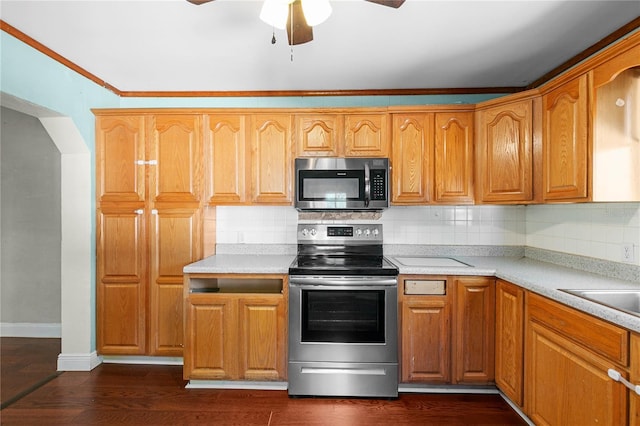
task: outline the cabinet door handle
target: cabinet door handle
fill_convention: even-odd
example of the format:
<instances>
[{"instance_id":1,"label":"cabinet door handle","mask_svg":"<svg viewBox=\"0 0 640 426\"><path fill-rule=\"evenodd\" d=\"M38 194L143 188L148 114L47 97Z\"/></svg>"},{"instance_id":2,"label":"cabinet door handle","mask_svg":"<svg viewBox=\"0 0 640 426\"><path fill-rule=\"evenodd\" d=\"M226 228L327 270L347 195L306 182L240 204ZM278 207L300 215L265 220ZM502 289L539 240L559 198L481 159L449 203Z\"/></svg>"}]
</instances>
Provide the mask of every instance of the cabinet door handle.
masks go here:
<instances>
[{"instance_id":1,"label":"cabinet door handle","mask_svg":"<svg viewBox=\"0 0 640 426\"><path fill-rule=\"evenodd\" d=\"M139 215L142 215L144 212L144 210L142 209L138 209L133 212Z\"/></svg>"},{"instance_id":2,"label":"cabinet door handle","mask_svg":"<svg viewBox=\"0 0 640 426\"><path fill-rule=\"evenodd\" d=\"M640 395L640 385L635 385L632 383L628 381L623 377L622 377L620 373L613 369L608 369L608 376L614 380L620 382L633 391L637 394Z\"/></svg>"},{"instance_id":3,"label":"cabinet door handle","mask_svg":"<svg viewBox=\"0 0 640 426\"><path fill-rule=\"evenodd\" d=\"M156 215L158 214L158 210L156 209L152 209L151 212L152 215Z\"/></svg>"},{"instance_id":4,"label":"cabinet door handle","mask_svg":"<svg viewBox=\"0 0 640 426\"><path fill-rule=\"evenodd\" d=\"M143 160L137 160L136 159L135 164L140 165L157 165L159 161L155 160L151 160L147 161Z\"/></svg>"}]
</instances>

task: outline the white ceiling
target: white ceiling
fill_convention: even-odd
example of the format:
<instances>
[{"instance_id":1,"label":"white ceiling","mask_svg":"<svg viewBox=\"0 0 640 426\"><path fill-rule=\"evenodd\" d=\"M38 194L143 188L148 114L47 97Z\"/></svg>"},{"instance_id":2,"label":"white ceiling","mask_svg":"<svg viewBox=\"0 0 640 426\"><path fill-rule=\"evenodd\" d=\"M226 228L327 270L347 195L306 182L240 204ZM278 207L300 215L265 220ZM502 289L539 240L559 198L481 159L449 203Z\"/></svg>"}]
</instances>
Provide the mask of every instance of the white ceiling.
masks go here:
<instances>
[{"instance_id":1,"label":"white ceiling","mask_svg":"<svg viewBox=\"0 0 640 426\"><path fill-rule=\"evenodd\" d=\"M395 9L357 0L332 0L333 13L326 22L314 28L314 41L290 48L284 30L275 30L276 44L271 44L272 28L258 19L262 1L248 0L219 0L199 6L180 0L103 1L91 0L60 1L56 0L1 0L0 6L1 19L121 91L236 91L299 90L308 91L459 88L526 86L640 15L640 1L445 1L407 0L401 8Z\"/></svg>"}]
</instances>

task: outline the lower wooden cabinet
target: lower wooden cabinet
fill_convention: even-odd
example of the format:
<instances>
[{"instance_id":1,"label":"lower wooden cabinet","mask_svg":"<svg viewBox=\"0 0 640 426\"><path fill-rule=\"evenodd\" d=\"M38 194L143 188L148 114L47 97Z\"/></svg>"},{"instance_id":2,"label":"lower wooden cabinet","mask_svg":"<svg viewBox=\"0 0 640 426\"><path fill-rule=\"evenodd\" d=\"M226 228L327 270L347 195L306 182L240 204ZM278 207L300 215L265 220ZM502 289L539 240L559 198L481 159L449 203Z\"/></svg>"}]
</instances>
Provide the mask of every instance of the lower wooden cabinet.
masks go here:
<instances>
[{"instance_id":1,"label":"lower wooden cabinet","mask_svg":"<svg viewBox=\"0 0 640 426\"><path fill-rule=\"evenodd\" d=\"M455 337L454 350L454 383L483 384L492 383L494 379L494 354L495 346L494 342L495 312L495 279L488 277L455 277L455 291L454 324L453 333Z\"/></svg>"},{"instance_id":2,"label":"lower wooden cabinet","mask_svg":"<svg viewBox=\"0 0 640 426\"><path fill-rule=\"evenodd\" d=\"M402 289L401 326L401 382L451 383L451 306L449 294L415 295L406 295L406 287L417 282L421 285L441 285L446 294L446 279L434 279L426 280L422 278L418 280L402 279L401 284Z\"/></svg>"},{"instance_id":3,"label":"lower wooden cabinet","mask_svg":"<svg viewBox=\"0 0 640 426\"><path fill-rule=\"evenodd\" d=\"M529 294L527 304L527 322L526 395L526 414L536 425L627 425L627 391L623 384L613 381L607 374L608 368L614 368L625 376L628 351L628 334L625 330L534 294Z\"/></svg>"},{"instance_id":4,"label":"lower wooden cabinet","mask_svg":"<svg viewBox=\"0 0 640 426\"><path fill-rule=\"evenodd\" d=\"M509 399L520 407L524 405L523 385L524 373L524 307L525 293L522 288L502 280L497 280L496 285L495 334L495 381L497 386Z\"/></svg>"},{"instance_id":5,"label":"lower wooden cabinet","mask_svg":"<svg viewBox=\"0 0 640 426\"><path fill-rule=\"evenodd\" d=\"M401 318L401 381L406 382L439 384L485 384L492 383L494 379L494 279L485 277L454 277L410 276L400 276L399 295Z\"/></svg>"},{"instance_id":6,"label":"lower wooden cabinet","mask_svg":"<svg viewBox=\"0 0 640 426\"><path fill-rule=\"evenodd\" d=\"M637 386L640 385L640 334L634 334L631 335L630 342L630 381ZM630 426L640 426L640 395L629 390L630 397L629 422Z\"/></svg>"},{"instance_id":7,"label":"lower wooden cabinet","mask_svg":"<svg viewBox=\"0 0 640 426\"><path fill-rule=\"evenodd\" d=\"M286 342L287 319L286 308L286 276L274 279L281 282L282 292L248 293L240 293L243 279L238 279L238 286L229 292L224 288L218 292L188 293L189 283L194 280L189 275L185 280L185 303L187 307L185 314L185 341L183 373L185 380L197 379L212 380L286 380L287 347ZM216 278L200 277L196 280L215 282ZM256 278L248 278L248 282L254 283Z\"/></svg>"}]
</instances>

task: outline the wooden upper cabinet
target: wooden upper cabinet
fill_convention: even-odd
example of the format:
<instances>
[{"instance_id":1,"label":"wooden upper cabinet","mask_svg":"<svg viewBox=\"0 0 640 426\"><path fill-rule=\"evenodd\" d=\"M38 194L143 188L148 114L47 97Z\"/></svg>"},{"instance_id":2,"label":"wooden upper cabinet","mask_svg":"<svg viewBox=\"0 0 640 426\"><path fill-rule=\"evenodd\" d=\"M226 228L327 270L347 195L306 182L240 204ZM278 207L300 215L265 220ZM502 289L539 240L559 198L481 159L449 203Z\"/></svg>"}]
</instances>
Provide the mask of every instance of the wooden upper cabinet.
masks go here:
<instances>
[{"instance_id":1,"label":"wooden upper cabinet","mask_svg":"<svg viewBox=\"0 0 640 426\"><path fill-rule=\"evenodd\" d=\"M101 116L96 118L96 144L97 202L108 201L117 201L144 202L145 196L145 168L140 166L146 160L145 143L145 120L143 115L129 115L127 116Z\"/></svg>"},{"instance_id":2,"label":"wooden upper cabinet","mask_svg":"<svg viewBox=\"0 0 640 426\"><path fill-rule=\"evenodd\" d=\"M297 156L315 156L334 157L342 155L343 148L342 133L343 125L343 117L339 114L301 114L295 116L296 140L297 145L296 150Z\"/></svg>"},{"instance_id":3,"label":"wooden upper cabinet","mask_svg":"<svg viewBox=\"0 0 640 426\"><path fill-rule=\"evenodd\" d=\"M337 114L299 114L295 116L296 156L303 157L323 156L328 157L389 157L388 113L353 113Z\"/></svg>"},{"instance_id":4,"label":"wooden upper cabinet","mask_svg":"<svg viewBox=\"0 0 640 426\"><path fill-rule=\"evenodd\" d=\"M474 204L473 187L473 112L453 112L451 113L435 113L434 178L435 183L434 192L434 201L439 203L456 204Z\"/></svg>"},{"instance_id":5,"label":"wooden upper cabinet","mask_svg":"<svg viewBox=\"0 0 640 426\"><path fill-rule=\"evenodd\" d=\"M150 160L154 160L158 163L150 166L155 168L155 173L149 173L150 179L150 196L154 203L167 202L199 202L201 197L202 175L202 140L201 117L197 115L186 114L184 115L159 115L151 117L151 123Z\"/></svg>"},{"instance_id":6,"label":"wooden upper cabinet","mask_svg":"<svg viewBox=\"0 0 640 426\"><path fill-rule=\"evenodd\" d=\"M430 200L429 182L432 180L430 170L430 158L432 157L434 113L419 113L417 114L394 114L392 127L393 141L391 162L392 170L392 203L397 204L424 204Z\"/></svg>"},{"instance_id":7,"label":"wooden upper cabinet","mask_svg":"<svg viewBox=\"0 0 640 426\"><path fill-rule=\"evenodd\" d=\"M543 198L547 201L586 201L589 195L588 190L588 95L587 74L566 83L543 96Z\"/></svg>"},{"instance_id":8,"label":"wooden upper cabinet","mask_svg":"<svg viewBox=\"0 0 640 426\"><path fill-rule=\"evenodd\" d=\"M347 114L344 118L345 135L344 154L347 157L389 157L390 153L389 128L388 123L389 119L387 113L381 113L373 114Z\"/></svg>"},{"instance_id":9,"label":"wooden upper cabinet","mask_svg":"<svg viewBox=\"0 0 640 426\"><path fill-rule=\"evenodd\" d=\"M477 198L479 202L494 203L516 203L533 201L533 99L524 100L480 110L478 114L476 149L477 184Z\"/></svg>"},{"instance_id":10,"label":"wooden upper cabinet","mask_svg":"<svg viewBox=\"0 0 640 426\"><path fill-rule=\"evenodd\" d=\"M640 98L640 44L634 48L619 55L593 70L593 112L592 187L591 200L601 202L640 202L640 143L638 143L639 134Z\"/></svg>"},{"instance_id":11,"label":"wooden upper cabinet","mask_svg":"<svg viewBox=\"0 0 640 426\"><path fill-rule=\"evenodd\" d=\"M291 178L293 165L291 143L291 114L260 114L252 116L251 129L251 160L253 176L252 181L252 194L251 201L256 203L291 205L292 199L292 182Z\"/></svg>"},{"instance_id":12,"label":"wooden upper cabinet","mask_svg":"<svg viewBox=\"0 0 640 426\"><path fill-rule=\"evenodd\" d=\"M211 204L240 204L245 202L247 198L247 185L248 179L247 155L249 151L246 147L247 135L247 119L245 115L208 115L207 135L205 139L206 179L207 200Z\"/></svg>"}]
</instances>

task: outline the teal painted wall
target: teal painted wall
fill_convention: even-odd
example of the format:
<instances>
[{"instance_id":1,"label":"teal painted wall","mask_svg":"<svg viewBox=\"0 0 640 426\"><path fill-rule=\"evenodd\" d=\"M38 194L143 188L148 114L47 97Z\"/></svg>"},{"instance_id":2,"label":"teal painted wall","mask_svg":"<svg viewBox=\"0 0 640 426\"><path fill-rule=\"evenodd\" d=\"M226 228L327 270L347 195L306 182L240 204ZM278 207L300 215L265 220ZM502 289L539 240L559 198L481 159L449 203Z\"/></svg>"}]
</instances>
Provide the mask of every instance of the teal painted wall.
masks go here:
<instances>
[{"instance_id":1,"label":"teal painted wall","mask_svg":"<svg viewBox=\"0 0 640 426\"><path fill-rule=\"evenodd\" d=\"M122 98L36 50L5 32L0 31L0 92L52 110L73 120L91 153L92 163L92 210L95 211L95 140L94 117L90 109L101 108L201 108L232 107L245 108L344 107L367 107L403 105L452 104L467 104L479 102L499 96L491 94L473 95L375 96L287 97L275 97L159 98L144 97L136 98ZM96 231L94 214L90 232L92 255L91 275L92 279L92 349L95 349L95 279L96 275L95 252Z\"/></svg>"},{"instance_id":2,"label":"teal painted wall","mask_svg":"<svg viewBox=\"0 0 640 426\"><path fill-rule=\"evenodd\" d=\"M493 94L476 94L474 95L426 95L404 96L363 96L291 97L252 97L172 98L155 98L139 97L133 98L127 97L121 98L121 107L126 108L180 107L191 108L297 108L352 107L382 107L400 105L426 105L449 104L473 104L503 95Z\"/></svg>"}]
</instances>

